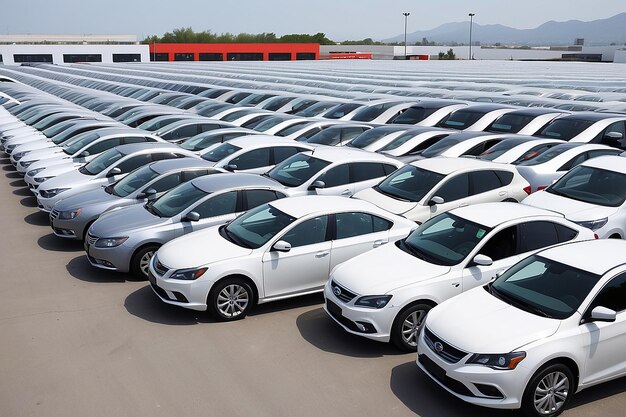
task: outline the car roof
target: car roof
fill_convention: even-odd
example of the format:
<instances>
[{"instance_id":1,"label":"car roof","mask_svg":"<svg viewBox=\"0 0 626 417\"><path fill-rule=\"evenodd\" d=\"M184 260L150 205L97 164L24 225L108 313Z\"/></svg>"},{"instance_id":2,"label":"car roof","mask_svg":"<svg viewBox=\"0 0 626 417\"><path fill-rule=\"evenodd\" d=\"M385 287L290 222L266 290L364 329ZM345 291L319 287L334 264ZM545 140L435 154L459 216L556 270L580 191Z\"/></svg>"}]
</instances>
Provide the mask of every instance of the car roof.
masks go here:
<instances>
[{"instance_id":1,"label":"car roof","mask_svg":"<svg viewBox=\"0 0 626 417\"><path fill-rule=\"evenodd\" d=\"M503 223L518 219L538 216L542 217L563 218L561 214L551 211L523 204L508 202L495 202L491 203L476 204L463 207L452 210L451 213L463 218L477 223L490 228L493 228Z\"/></svg>"},{"instance_id":2,"label":"car roof","mask_svg":"<svg viewBox=\"0 0 626 417\"><path fill-rule=\"evenodd\" d=\"M619 239L597 239L571 243L550 248L539 252L538 255L576 268L594 273L599 275L603 274L617 266L625 264L626 260L623 253L626 253L626 241Z\"/></svg>"},{"instance_id":3,"label":"car roof","mask_svg":"<svg viewBox=\"0 0 626 417\"><path fill-rule=\"evenodd\" d=\"M626 118L626 115L622 114L612 113L588 112L577 112L570 115L560 117L554 120L568 120L566 119L581 120L592 121L592 122L614 118Z\"/></svg>"},{"instance_id":4,"label":"car roof","mask_svg":"<svg viewBox=\"0 0 626 417\"><path fill-rule=\"evenodd\" d=\"M179 151L184 153L188 153L188 151L182 149L178 146L174 144L163 142L144 142L142 143L134 143L130 144L120 145L114 148L121 153L126 155L147 149L158 148L170 150L174 150Z\"/></svg>"},{"instance_id":5,"label":"car roof","mask_svg":"<svg viewBox=\"0 0 626 417\"><path fill-rule=\"evenodd\" d=\"M107 135L113 135L122 134L136 136L146 136L151 135L151 133L138 129L124 126L119 127L115 126L113 127L106 127L99 129L92 130L92 132L98 133L100 137Z\"/></svg>"},{"instance_id":6,"label":"car roof","mask_svg":"<svg viewBox=\"0 0 626 417\"><path fill-rule=\"evenodd\" d=\"M273 207L293 217L298 218L311 214L320 212L331 213L339 211L358 210L376 211L371 203L363 200L354 199L338 196L332 196L313 195L309 196L300 196L277 200L270 203Z\"/></svg>"},{"instance_id":7,"label":"car roof","mask_svg":"<svg viewBox=\"0 0 626 417\"><path fill-rule=\"evenodd\" d=\"M503 164L472 158L459 158L436 157L432 158L428 158L412 162L411 165L424 169L446 175L461 170L470 170L483 168L486 169L495 169L500 170L513 171L515 168L509 165Z\"/></svg>"},{"instance_id":8,"label":"car roof","mask_svg":"<svg viewBox=\"0 0 626 417\"><path fill-rule=\"evenodd\" d=\"M261 187L280 188L274 180L256 174L242 173L222 173L222 174L200 177L192 180L193 185L202 190L208 193L215 192L230 188L243 187Z\"/></svg>"},{"instance_id":9,"label":"car roof","mask_svg":"<svg viewBox=\"0 0 626 417\"><path fill-rule=\"evenodd\" d=\"M397 166L397 161L381 154L366 151L357 148L335 147L331 147L319 146L321 147L316 147L311 151L303 153L320 159L328 161L332 163L339 162L347 162L356 160L363 161L385 162L389 162Z\"/></svg>"},{"instance_id":10,"label":"car roof","mask_svg":"<svg viewBox=\"0 0 626 417\"><path fill-rule=\"evenodd\" d=\"M276 144L286 144L294 146L298 146L302 145L306 148L311 148L310 146L304 143L300 143L293 140L275 136L269 135L253 134L238 137L227 142L225 142L239 147L262 146L266 146Z\"/></svg>"},{"instance_id":11,"label":"car roof","mask_svg":"<svg viewBox=\"0 0 626 417\"><path fill-rule=\"evenodd\" d=\"M457 105L466 105L468 104L462 101L448 100L423 100L411 106L410 108L424 108L428 109L437 108L443 108L448 106Z\"/></svg>"},{"instance_id":12,"label":"car roof","mask_svg":"<svg viewBox=\"0 0 626 417\"><path fill-rule=\"evenodd\" d=\"M581 165L613 171L626 174L626 158L622 156L616 155L606 155L608 156L603 156L592 158L582 163Z\"/></svg>"},{"instance_id":13,"label":"car roof","mask_svg":"<svg viewBox=\"0 0 626 417\"><path fill-rule=\"evenodd\" d=\"M159 174L159 175L173 170L178 170L188 168L204 168L202 167L210 168L213 164L200 158L186 157L182 158L170 159L153 162L150 166L151 169Z\"/></svg>"},{"instance_id":14,"label":"car roof","mask_svg":"<svg viewBox=\"0 0 626 417\"><path fill-rule=\"evenodd\" d=\"M525 108L517 110L508 113L505 115L520 115L537 116L547 114L552 114L556 113L559 114L568 115L569 113L565 111L553 108L535 107L530 108Z\"/></svg>"}]
</instances>

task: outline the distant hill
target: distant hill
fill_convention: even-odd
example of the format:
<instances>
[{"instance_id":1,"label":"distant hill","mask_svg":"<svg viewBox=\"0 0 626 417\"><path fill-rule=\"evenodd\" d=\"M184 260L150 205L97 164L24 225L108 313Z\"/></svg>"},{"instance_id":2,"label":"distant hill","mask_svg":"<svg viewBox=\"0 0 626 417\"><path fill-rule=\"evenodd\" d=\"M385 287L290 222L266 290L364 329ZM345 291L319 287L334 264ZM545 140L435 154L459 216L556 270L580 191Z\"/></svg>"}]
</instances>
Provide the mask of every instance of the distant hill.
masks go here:
<instances>
[{"instance_id":1,"label":"distant hill","mask_svg":"<svg viewBox=\"0 0 626 417\"><path fill-rule=\"evenodd\" d=\"M493 25L481 25L474 23L472 33L472 40L487 44L499 42L503 44L526 45L573 45L575 38L585 38L585 45L607 45L614 43L623 46L626 42L626 12L606 19L602 19L586 22L575 20L563 22L549 21L533 29L517 29L497 24ZM421 42L423 38L440 43L454 42L459 43L467 43L469 39L469 21L464 22L448 23L427 31L418 31L407 34L407 44ZM383 42L404 42L404 34L386 39Z\"/></svg>"}]
</instances>

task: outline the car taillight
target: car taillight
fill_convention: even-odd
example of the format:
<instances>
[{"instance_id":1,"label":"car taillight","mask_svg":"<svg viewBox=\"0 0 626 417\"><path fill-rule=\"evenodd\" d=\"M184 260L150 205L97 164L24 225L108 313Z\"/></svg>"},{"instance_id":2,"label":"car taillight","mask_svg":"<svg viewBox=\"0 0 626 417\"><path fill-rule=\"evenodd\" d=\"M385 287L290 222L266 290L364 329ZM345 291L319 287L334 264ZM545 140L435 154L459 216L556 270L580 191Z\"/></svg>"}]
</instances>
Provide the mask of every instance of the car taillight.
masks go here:
<instances>
[{"instance_id":1,"label":"car taillight","mask_svg":"<svg viewBox=\"0 0 626 417\"><path fill-rule=\"evenodd\" d=\"M594 233L594 237L595 239L599 239L599 238L598 234Z\"/></svg>"},{"instance_id":2,"label":"car taillight","mask_svg":"<svg viewBox=\"0 0 626 417\"><path fill-rule=\"evenodd\" d=\"M540 154L540 152L539 152L533 151L535 152L531 152L525 155L521 158L522 161L526 161L532 159Z\"/></svg>"},{"instance_id":3,"label":"car taillight","mask_svg":"<svg viewBox=\"0 0 626 417\"><path fill-rule=\"evenodd\" d=\"M544 189L548 187L545 185L544 185L542 186L537 187L537 191L543 190Z\"/></svg>"},{"instance_id":4,"label":"car taillight","mask_svg":"<svg viewBox=\"0 0 626 417\"><path fill-rule=\"evenodd\" d=\"M527 193L529 195L531 194L532 190L531 186L530 185L528 186L523 188L523 191Z\"/></svg>"}]
</instances>

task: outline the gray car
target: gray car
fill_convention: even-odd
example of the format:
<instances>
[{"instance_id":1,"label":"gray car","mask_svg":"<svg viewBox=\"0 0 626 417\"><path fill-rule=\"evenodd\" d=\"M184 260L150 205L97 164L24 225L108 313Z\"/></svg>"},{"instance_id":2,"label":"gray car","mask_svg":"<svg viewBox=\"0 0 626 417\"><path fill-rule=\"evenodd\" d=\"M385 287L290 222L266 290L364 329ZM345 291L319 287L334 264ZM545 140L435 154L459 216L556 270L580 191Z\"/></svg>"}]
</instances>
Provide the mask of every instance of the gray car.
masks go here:
<instances>
[{"instance_id":1,"label":"gray car","mask_svg":"<svg viewBox=\"0 0 626 417\"><path fill-rule=\"evenodd\" d=\"M86 232L91 224L104 212L146 202L150 199L157 198L164 193L177 186L198 177L224 171L210 166L211 164L201 159L191 158L182 158L158 161L137 169L113 184L88 191L63 199L55 204L50 214L50 223L55 235L63 238L83 240Z\"/></svg>"},{"instance_id":2,"label":"gray car","mask_svg":"<svg viewBox=\"0 0 626 417\"><path fill-rule=\"evenodd\" d=\"M132 272L136 275L147 279L148 268L151 257L161 245L175 238L194 231L229 222L243 212L260 205L286 196L281 186L274 181L259 175L240 173L226 173L194 179L171 190L152 203L127 207L104 214L94 222L88 231L85 241L85 249L90 263L94 266L105 269L122 272Z\"/></svg>"}]
</instances>

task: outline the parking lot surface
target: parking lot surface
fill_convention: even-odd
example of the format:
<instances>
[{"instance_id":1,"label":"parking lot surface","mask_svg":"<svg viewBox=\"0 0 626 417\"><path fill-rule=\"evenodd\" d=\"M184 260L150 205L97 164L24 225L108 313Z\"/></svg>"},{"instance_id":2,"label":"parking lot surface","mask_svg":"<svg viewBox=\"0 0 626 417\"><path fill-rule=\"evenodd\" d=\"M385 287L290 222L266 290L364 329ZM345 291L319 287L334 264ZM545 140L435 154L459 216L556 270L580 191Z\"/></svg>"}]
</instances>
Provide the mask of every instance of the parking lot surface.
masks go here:
<instances>
[{"instance_id":1,"label":"parking lot surface","mask_svg":"<svg viewBox=\"0 0 626 417\"><path fill-rule=\"evenodd\" d=\"M0 255L3 299L0 308L0 417L39 416L244 416L267 417L342 416L512 416L518 413L469 406L438 388L416 368L414 354L400 354L392 347L348 335L325 316L320 295L267 304L253 311L252 315L240 322L216 323L206 314L171 307L159 301L145 282L134 281L132 277L94 269L86 262L80 242L65 242L52 235L46 215L37 211L35 199L5 157L0 160ZM626 377L577 394L564 416L626 416Z\"/></svg>"}]
</instances>

